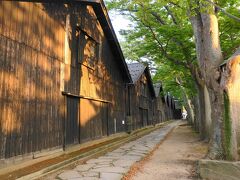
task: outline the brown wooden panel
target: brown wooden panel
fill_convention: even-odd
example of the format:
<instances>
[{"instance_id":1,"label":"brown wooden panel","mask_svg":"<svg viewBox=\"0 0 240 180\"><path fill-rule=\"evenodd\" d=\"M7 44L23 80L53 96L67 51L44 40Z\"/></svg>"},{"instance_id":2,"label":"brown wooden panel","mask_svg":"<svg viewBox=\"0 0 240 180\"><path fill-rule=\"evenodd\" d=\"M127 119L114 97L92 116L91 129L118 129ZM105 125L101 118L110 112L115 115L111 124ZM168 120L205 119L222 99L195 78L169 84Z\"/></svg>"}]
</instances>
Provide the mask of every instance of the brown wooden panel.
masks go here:
<instances>
[{"instance_id":1,"label":"brown wooden panel","mask_svg":"<svg viewBox=\"0 0 240 180\"><path fill-rule=\"evenodd\" d=\"M67 97L67 115L65 127L66 129L66 138L65 143L66 141L66 145L75 144L79 142L79 129L80 131L79 122L79 98L69 97Z\"/></svg>"},{"instance_id":2,"label":"brown wooden panel","mask_svg":"<svg viewBox=\"0 0 240 180\"><path fill-rule=\"evenodd\" d=\"M81 126L80 133L80 138L81 142L85 142L90 140L99 138L108 134L108 105L109 104L96 101L84 99L80 99L80 122Z\"/></svg>"},{"instance_id":3,"label":"brown wooden panel","mask_svg":"<svg viewBox=\"0 0 240 180\"><path fill-rule=\"evenodd\" d=\"M22 2L0 2L0 82L0 158L9 157L61 146L63 133L62 126L63 114L61 111L63 98L60 91L60 63L64 58L64 50L65 36L64 27L66 14L63 6L59 7L58 15L55 14L57 6L51 6ZM112 132L113 134L113 119L116 118L118 125L117 131L123 131L121 121L125 119L124 96L124 83L118 65L107 40L103 39L101 49L101 56L94 71L84 66L72 63L68 68L69 72L69 77L65 78L68 92L106 100L111 102L111 109L109 104L101 102L89 100L81 100L79 108L77 104L78 98L67 103L68 111L68 120L74 120L68 122L68 132L73 129L73 136L69 132L66 143L70 144L78 142L80 138L84 141L99 138ZM94 14L90 8L86 16L88 21L85 29L95 39L100 41L102 35L102 30L99 25ZM81 127L81 138L79 135L79 122L83 123L84 120L88 121ZM77 62L73 55L72 61ZM81 116L79 121L78 112Z\"/></svg>"}]
</instances>

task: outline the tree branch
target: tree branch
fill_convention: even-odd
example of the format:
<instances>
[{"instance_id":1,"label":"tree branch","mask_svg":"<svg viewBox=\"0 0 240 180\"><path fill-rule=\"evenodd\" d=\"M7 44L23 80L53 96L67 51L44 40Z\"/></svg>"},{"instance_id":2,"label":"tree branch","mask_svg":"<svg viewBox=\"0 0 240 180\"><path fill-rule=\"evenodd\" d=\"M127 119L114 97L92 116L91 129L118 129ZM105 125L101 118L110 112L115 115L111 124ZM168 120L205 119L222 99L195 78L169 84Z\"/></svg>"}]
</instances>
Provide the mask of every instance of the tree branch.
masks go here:
<instances>
[{"instance_id":1,"label":"tree branch","mask_svg":"<svg viewBox=\"0 0 240 180\"><path fill-rule=\"evenodd\" d=\"M165 21L155 12L151 11L152 16L154 16L158 22L162 25L166 25Z\"/></svg>"},{"instance_id":2,"label":"tree branch","mask_svg":"<svg viewBox=\"0 0 240 180\"><path fill-rule=\"evenodd\" d=\"M151 8L146 9L149 11L151 15L155 17L158 22L162 25L166 25L165 21L161 18L161 16L157 14L157 13L151 10ZM138 4L143 8L145 8L143 4L142 3Z\"/></svg>"},{"instance_id":3,"label":"tree branch","mask_svg":"<svg viewBox=\"0 0 240 180\"><path fill-rule=\"evenodd\" d=\"M153 39L157 42L158 46L164 57L173 63L177 65L180 65L186 68L188 68L188 65L187 64L172 57L168 55L167 51L166 50L161 42L158 38L152 27L146 23L130 14L130 15L134 20L139 22L149 30L152 35Z\"/></svg>"},{"instance_id":4,"label":"tree branch","mask_svg":"<svg viewBox=\"0 0 240 180\"><path fill-rule=\"evenodd\" d=\"M164 7L167 11L168 13L171 17L174 24L177 25L178 23L173 13L169 8L168 6L164 6Z\"/></svg>"},{"instance_id":5,"label":"tree branch","mask_svg":"<svg viewBox=\"0 0 240 180\"><path fill-rule=\"evenodd\" d=\"M231 18L239 22L240 22L240 18L229 13L221 7L213 2L209 0L204 0L207 2L211 4L217 8L226 15L230 18Z\"/></svg>"},{"instance_id":6,"label":"tree branch","mask_svg":"<svg viewBox=\"0 0 240 180\"><path fill-rule=\"evenodd\" d=\"M195 66L190 64L189 67L190 71L192 75L192 76L198 84L202 87L204 87L205 83L205 82L202 76L199 68Z\"/></svg>"}]
</instances>

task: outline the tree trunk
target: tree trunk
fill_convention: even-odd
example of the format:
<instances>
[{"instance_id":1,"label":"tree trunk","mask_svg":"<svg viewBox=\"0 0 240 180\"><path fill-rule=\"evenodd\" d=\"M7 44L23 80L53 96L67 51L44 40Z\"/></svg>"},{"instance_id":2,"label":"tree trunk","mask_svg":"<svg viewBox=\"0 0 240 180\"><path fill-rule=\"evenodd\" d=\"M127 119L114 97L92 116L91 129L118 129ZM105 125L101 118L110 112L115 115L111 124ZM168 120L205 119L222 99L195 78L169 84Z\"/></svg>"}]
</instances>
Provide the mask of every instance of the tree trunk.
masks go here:
<instances>
[{"instance_id":1,"label":"tree trunk","mask_svg":"<svg viewBox=\"0 0 240 180\"><path fill-rule=\"evenodd\" d=\"M231 57L229 59L226 65L226 69L222 74L221 84L225 91L224 94L224 105L225 113L224 117L225 133L225 137L224 146L226 153L226 155L227 159L232 160L239 160L240 138L240 110L239 112L240 104L240 92L239 94L240 86L240 65L239 67L240 61L240 47L235 54Z\"/></svg>"},{"instance_id":2,"label":"tree trunk","mask_svg":"<svg viewBox=\"0 0 240 180\"><path fill-rule=\"evenodd\" d=\"M198 96L196 96L192 99L194 110L193 108L194 112L194 121L192 125L195 131L200 132L199 130L199 126L198 125L200 121L201 116L200 115L201 113L199 111L200 107L201 109L199 99L199 94L196 95Z\"/></svg>"},{"instance_id":3,"label":"tree trunk","mask_svg":"<svg viewBox=\"0 0 240 180\"><path fill-rule=\"evenodd\" d=\"M176 78L177 85L178 83L180 87L182 92L183 99L185 104L185 108L186 108L188 114L187 115L187 119L189 124L192 125L194 124L195 120L194 110L191 100L188 95L185 88L182 86L182 82L181 78L177 77Z\"/></svg>"},{"instance_id":4,"label":"tree trunk","mask_svg":"<svg viewBox=\"0 0 240 180\"><path fill-rule=\"evenodd\" d=\"M210 145L208 157L211 159L224 159L226 158L225 154L226 154L223 148L224 134L224 126L223 122L224 108L223 93L221 89L220 88L218 92L211 89L209 92L210 99L211 105L211 110L212 128L212 132L210 140Z\"/></svg>"},{"instance_id":5,"label":"tree trunk","mask_svg":"<svg viewBox=\"0 0 240 180\"><path fill-rule=\"evenodd\" d=\"M211 109L209 106L210 103L205 103L208 101L205 101L208 96L208 94L206 94L205 89L206 86L204 81L200 75L199 69L193 66L190 66L190 71L192 76L195 81L195 87L197 91L197 95L194 100L195 119L195 129L197 129L200 133L201 140L202 139L208 139L208 137L206 133L206 113L210 111L207 110L210 109ZM209 109L206 109L206 108L207 107Z\"/></svg>"},{"instance_id":6,"label":"tree trunk","mask_svg":"<svg viewBox=\"0 0 240 180\"><path fill-rule=\"evenodd\" d=\"M224 158L225 153L223 149L223 136L224 132L223 125L223 112L224 108L223 103L223 95L222 90L219 83L220 79L220 74L218 66L223 60L219 39L218 22L216 15L213 13L205 13L198 11L194 17L191 17L191 21L194 32L196 43L197 56L201 72L205 81L207 89L209 93L211 108L212 129L213 133L211 134L210 143L209 154L209 158L214 159L220 159Z\"/></svg>"},{"instance_id":7,"label":"tree trunk","mask_svg":"<svg viewBox=\"0 0 240 180\"><path fill-rule=\"evenodd\" d=\"M211 110L211 105L210 98L208 90L206 86L204 86L204 96L205 110L204 125L204 138L205 140L209 140L211 136L212 128Z\"/></svg>"},{"instance_id":8,"label":"tree trunk","mask_svg":"<svg viewBox=\"0 0 240 180\"><path fill-rule=\"evenodd\" d=\"M191 123L191 126L194 122L194 117L195 119L194 115L194 111L192 106L191 101L188 96L184 88L184 87L181 86L183 96L184 100L184 102L186 105L186 109L188 114L187 118L190 125Z\"/></svg>"},{"instance_id":9,"label":"tree trunk","mask_svg":"<svg viewBox=\"0 0 240 180\"><path fill-rule=\"evenodd\" d=\"M205 109L204 94L204 90L202 86L201 85L197 85L198 97L197 95L198 101L198 106L199 108L195 110L197 111L199 115L198 119L199 129L201 139L205 139Z\"/></svg>"}]
</instances>

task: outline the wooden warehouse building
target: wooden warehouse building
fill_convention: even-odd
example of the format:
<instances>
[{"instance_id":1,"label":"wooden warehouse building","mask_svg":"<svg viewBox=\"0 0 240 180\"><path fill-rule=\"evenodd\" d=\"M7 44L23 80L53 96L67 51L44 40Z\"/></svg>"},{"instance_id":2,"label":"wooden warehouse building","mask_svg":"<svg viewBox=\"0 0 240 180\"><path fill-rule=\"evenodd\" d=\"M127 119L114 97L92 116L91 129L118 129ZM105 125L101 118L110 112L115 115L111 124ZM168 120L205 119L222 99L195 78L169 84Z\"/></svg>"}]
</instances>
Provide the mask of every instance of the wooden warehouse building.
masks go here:
<instances>
[{"instance_id":1,"label":"wooden warehouse building","mask_svg":"<svg viewBox=\"0 0 240 180\"><path fill-rule=\"evenodd\" d=\"M156 97L154 101L154 105L153 109L154 121L155 124L160 123L167 120L167 107L164 96L163 88L161 83L155 83L154 86L155 93Z\"/></svg>"},{"instance_id":2,"label":"wooden warehouse building","mask_svg":"<svg viewBox=\"0 0 240 180\"><path fill-rule=\"evenodd\" d=\"M176 99L169 93L168 92L166 96L165 94L165 98L167 109L166 113L167 119L181 119L182 115L182 107L180 106L180 102Z\"/></svg>"},{"instance_id":3,"label":"wooden warehouse building","mask_svg":"<svg viewBox=\"0 0 240 180\"><path fill-rule=\"evenodd\" d=\"M155 97L155 94L153 85L150 73L148 66L146 66L141 63L131 63L133 64L128 64L129 71L131 75L133 83L128 85L128 117L130 122L131 128L129 129L133 130L138 129L145 126L153 124L153 105Z\"/></svg>"},{"instance_id":4,"label":"wooden warehouse building","mask_svg":"<svg viewBox=\"0 0 240 180\"><path fill-rule=\"evenodd\" d=\"M126 90L126 84L131 83L131 78L121 50L104 5L102 1L88 0L55 1L47 0L28 0L28 2L19 0L20 1L0 1L0 160L18 156L35 156L39 153L55 149L60 149L115 133L125 131L126 105L127 101ZM140 94L140 85L144 85L144 93L137 109L141 111L142 124L151 123L151 101L154 95L147 68L139 79L137 89Z\"/></svg>"},{"instance_id":5,"label":"wooden warehouse building","mask_svg":"<svg viewBox=\"0 0 240 180\"><path fill-rule=\"evenodd\" d=\"M174 105L172 99L172 95L171 97L170 93L168 93L165 95L165 99L167 110L167 115L166 113L167 119L173 119L173 111Z\"/></svg>"}]
</instances>

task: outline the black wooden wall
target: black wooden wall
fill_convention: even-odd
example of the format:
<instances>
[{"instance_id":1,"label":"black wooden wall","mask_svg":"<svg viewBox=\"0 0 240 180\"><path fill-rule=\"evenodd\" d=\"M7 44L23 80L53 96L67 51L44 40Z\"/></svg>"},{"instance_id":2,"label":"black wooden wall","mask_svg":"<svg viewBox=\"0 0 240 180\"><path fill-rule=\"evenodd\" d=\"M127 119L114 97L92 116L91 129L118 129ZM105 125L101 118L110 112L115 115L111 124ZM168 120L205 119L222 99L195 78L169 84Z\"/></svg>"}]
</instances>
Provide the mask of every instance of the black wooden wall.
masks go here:
<instances>
[{"instance_id":1,"label":"black wooden wall","mask_svg":"<svg viewBox=\"0 0 240 180\"><path fill-rule=\"evenodd\" d=\"M132 119L131 125L133 130L141 128L145 126L153 124L153 122L154 116L153 118L154 97L151 95L149 85L148 83L151 83L147 80L145 72L143 73L137 82L134 84L129 85L130 97L130 108L130 115ZM144 80L146 84L146 94L144 95L142 94L141 89L141 82L142 84Z\"/></svg>"},{"instance_id":2,"label":"black wooden wall","mask_svg":"<svg viewBox=\"0 0 240 180\"><path fill-rule=\"evenodd\" d=\"M125 117L125 93L124 89L126 83L123 77L123 72L119 68L119 62L116 61L115 55L100 25L92 8L80 5L73 4L68 6L60 3L50 3L46 4L25 2L4 1L0 1L0 159L4 159L20 155L31 155L32 152L40 152L74 144L80 143L125 130L125 125L121 124ZM78 54L79 48L77 38L77 33L79 30L83 31L97 43L99 52L98 56L94 62L94 68L89 67L85 61L86 57L79 59Z\"/></svg>"}]
</instances>

